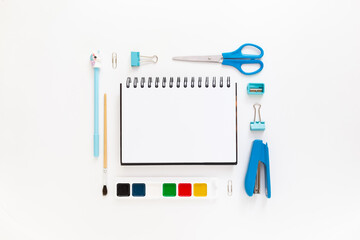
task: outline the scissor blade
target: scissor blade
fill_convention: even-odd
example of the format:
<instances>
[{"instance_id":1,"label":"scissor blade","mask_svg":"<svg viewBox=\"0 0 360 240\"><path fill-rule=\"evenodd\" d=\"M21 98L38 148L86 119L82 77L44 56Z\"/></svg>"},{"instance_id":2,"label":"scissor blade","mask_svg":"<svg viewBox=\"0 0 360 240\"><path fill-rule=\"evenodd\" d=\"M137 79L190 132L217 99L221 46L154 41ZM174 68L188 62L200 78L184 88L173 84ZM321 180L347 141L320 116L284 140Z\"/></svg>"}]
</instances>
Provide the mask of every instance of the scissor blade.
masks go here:
<instances>
[{"instance_id":1,"label":"scissor blade","mask_svg":"<svg viewBox=\"0 0 360 240\"><path fill-rule=\"evenodd\" d=\"M223 58L222 55L211 55L207 56L183 56L173 57L173 60L182 61L202 62L211 62L222 63Z\"/></svg>"}]
</instances>

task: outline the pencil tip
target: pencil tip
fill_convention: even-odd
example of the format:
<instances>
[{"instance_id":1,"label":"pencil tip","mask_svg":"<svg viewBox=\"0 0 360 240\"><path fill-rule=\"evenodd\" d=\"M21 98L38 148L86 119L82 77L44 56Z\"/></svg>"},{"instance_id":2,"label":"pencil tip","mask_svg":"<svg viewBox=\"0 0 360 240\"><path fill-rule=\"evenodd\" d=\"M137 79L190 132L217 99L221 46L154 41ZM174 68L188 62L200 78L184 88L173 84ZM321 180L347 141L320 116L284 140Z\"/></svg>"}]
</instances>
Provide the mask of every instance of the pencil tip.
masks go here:
<instances>
[{"instance_id":1,"label":"pencil tip","mask_svg":"<svg viewBox=\"0 0 360 240\"><path fill-rule=\"evenodd\" d=\"M107 187L108 186L104 185L102 190L103 196L106 196L107 194Z\"/></svg>"}]
</instances>

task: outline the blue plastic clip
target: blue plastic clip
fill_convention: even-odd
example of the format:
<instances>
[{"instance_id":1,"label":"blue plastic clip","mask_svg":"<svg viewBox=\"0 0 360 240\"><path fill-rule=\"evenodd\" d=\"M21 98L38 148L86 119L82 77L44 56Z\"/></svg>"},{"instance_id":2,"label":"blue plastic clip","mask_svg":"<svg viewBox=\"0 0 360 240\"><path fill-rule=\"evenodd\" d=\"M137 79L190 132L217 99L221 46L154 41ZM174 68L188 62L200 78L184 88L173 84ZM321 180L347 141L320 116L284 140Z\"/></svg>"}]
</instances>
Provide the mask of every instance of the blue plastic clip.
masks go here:
<instances>
[{"instance_id":1,"label":"blue plastic clip","mask_svg":"<svg viewBox=\"0 0 360 240\"><path fill-rule=\"evenodd\" d=\"M250 122L250 130L253 131L264 131L265 129L265 122L262 122L261 119L260 111L261 105L259 104L255 104L253 105L254 109L254 121ZM256 121L256 106L259 106L258 110L259 120L260 121Z\"/></svg>"},{"instance_id":2,"label":"blue plastic clip","mask_svg":"<svg viewBox=\"0 0 360 240\"><path fill-rule=\"evenodd\" d=\"M265 84L263 83L249 83L247 87L247 93L250 95L263 95L265 91Z\"/></svg>"},{"instance_id":3,"label":"blue plastic clip","mask_svg":"<svg viewBox=\"0 0 360 240\"><path fill-rule=\"evenodd\" d=\"M133 67L140 66L140 53L138 52L131 52L131 66Z\"/></svg>"},{"instance_id":4,"label":"blue plastic clip","mask_svg":"<svg viewBox=\"0 0 360 240\"><path fill-rule=\"evenodd\" d=\"M254 193L256 194L260 193L260 162L263 163L265 170L265 175L266 179L265 183L266 189L266 194L267 198L271 198L270 171L268 145L264 144L262 140L254 140L251 152L248 168L245 179L245 189L247 194L251 197Z\"/></svg>"},{"instance_id":5,"label":"blue plastic clip","mask_svg":"<svg viewBox=\"0 0 360 240\"><path fill-rule=\"evenodd\" d=\"M156 63L158 61L158 57L156 55L152 56L140 56L140 52L131 52L131 65L132 67L136 67L140 66L140 62L149 62ZM141 59L141 58L146 58L142 60Z\"/></svg>"}]
</instances>

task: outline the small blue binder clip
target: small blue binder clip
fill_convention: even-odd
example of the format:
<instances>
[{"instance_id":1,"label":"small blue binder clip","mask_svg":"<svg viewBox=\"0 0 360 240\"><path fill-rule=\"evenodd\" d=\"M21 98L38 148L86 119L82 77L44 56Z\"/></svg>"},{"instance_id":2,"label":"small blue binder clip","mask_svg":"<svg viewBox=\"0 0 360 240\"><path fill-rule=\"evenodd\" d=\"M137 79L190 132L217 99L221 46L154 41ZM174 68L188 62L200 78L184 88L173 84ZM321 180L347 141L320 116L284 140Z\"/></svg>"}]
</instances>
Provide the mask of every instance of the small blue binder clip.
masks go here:
<instances>
[{"instance_id":1,"label":"small blue binder clip","mask_svg":"<svg viewBox=\"0 0 360 240\"><path fill-rule=\"evenodd\" d=\"M265 129L265 122L262 122L261 119L260 111L261 105L259 104L255 104L253 105L254 111L254 121L250 122L250 130L253 131L264 131ZM256 106L260 106L258 108L259 121L256 121Z\"/></svg>"},{"instance_id":2,"label":"small blue binder clip","mask_svg":"<svg viewBox=\"0 0 360 240\"><path fill-rule=\"evenodd\" d=\"M264 144L262 140L254 140L251 152L248 168L245 179L245 188L246 192L250 197L254 194L260 193L260 163L264 164L265 172L265 176L266 178L265 183L266 189L266 193L267 199L271 197L270 171L269 163L269 159L268 144Z\"/></svg>"},{"instance_id":3,"label":"small blue binder clip","mask_svg":"<svg viewBox=\"0 0 360 240\"><path fill-rule=\"evenodd\" d=\"M158 57L156 55L152 56L140 56L140 53L138 52L131 52L131 65L132 67L136 67L140 66L140 62L149 62L156 63L158 61ZM146 58L142 60L141 58Z\"/></svg>"},{"instance_id":4,"label":"small blue binder clip","mask_svg":"<svg viewBox=\"0 0 360 240\"><path fill-rule=\"evenodd\" d=\"M140 53L138 52L131 52L131 65L132 67L136 66L140 66Z\"/></svg>"}]
</instances>

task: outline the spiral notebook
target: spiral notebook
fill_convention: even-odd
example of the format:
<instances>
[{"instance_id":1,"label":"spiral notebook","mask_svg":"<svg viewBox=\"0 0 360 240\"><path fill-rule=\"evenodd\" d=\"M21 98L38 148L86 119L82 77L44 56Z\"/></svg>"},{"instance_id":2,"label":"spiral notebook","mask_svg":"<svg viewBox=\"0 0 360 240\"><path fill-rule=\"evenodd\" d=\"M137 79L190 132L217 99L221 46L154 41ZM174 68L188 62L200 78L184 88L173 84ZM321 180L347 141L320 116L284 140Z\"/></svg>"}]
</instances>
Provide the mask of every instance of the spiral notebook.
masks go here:
<instances>
[{"instance_id":1,"label":"spiral notebook","mask_svg":"<svg viewBox=\"0 0 360 240\"><path fill-rule=\"evenodd\" d=\"M237 83L231 82L229 77L225 78L154 78L128 78L125 83L120 83L120 164L128 165L211 164L237 164Z\"/></svg>"}]
</instances>

